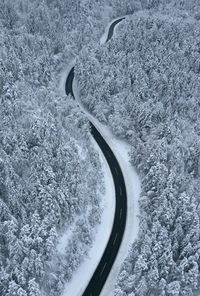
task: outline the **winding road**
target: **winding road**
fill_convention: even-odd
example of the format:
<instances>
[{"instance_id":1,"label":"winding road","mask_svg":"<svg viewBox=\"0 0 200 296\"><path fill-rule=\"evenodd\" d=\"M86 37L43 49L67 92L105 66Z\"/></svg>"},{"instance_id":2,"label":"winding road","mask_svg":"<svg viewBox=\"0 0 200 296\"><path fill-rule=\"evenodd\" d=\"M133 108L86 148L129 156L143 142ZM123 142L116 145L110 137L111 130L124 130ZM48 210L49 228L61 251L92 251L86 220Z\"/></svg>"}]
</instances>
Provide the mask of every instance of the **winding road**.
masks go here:
<instances>
[{"instance_id":1,"label":"winding road","mask_svg":"<svg viewBox=\"0 0 200 296\"><path fill-rule=\"evenodd\" d=\"M118 252L123 236L126 224L127 210L127 198L125 184L123 175L121 169L117 160L111 149L95 126L90 121L91 133L105 156L111 171L113 177L115 189L116 203L115 213L113 225L110 237L102 257L88 285L83 294L83 296L96 296L100 295L102 289L110 272ZM71 94L75 100L72 85L74 77L74 67L72 67L70 71L66 80L65 87L65 91L67 95ZM112 23L109 28L107 37L106 42L112 38L114 31L115 26L125 18L120 18Z\"/></svg>"}]
</instances>

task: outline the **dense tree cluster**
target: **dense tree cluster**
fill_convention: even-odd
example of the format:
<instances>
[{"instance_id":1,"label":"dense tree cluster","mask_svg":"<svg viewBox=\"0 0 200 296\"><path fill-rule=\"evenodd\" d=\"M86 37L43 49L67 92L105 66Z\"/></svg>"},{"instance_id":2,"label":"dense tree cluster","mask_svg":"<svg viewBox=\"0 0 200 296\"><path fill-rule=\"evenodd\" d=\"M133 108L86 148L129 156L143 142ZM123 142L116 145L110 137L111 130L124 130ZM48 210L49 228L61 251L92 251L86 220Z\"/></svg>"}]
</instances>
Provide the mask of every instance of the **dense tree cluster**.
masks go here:
<instances>
[{"instance_id":1,"label":"dense tree cluster","mask_svg":"<svg viewBox=\"0 0 200 296\"><path fill-rule=\"evenodd\" d=\"M94 42L96 35L92 36L87 33L91 29L88 14L90 4L92 9L91 23L95 23L92 19L97 19L95 29L102 20L98 16L99 10L95 10L91 1L85 1L85 13L77 1L29 1L23 0L15 1L0 1L0 142L0 295L11 296L39 296L42 290L42 295L60 295L64 282L70 279L73 273L85 256L94 238L95 226L100 220L101 209L100 196L102 189L102 179L100 165L97 154L94 150L90 140L88 121L70 97L62 96L57 91L57 76L58 70L68 63L85 42ZM73 232L64 254L57 254L56 244L62 229L67 229L70 225L74 225ZM80 18L73 18L75 14L80 14ZM86 20L88 25L82 26Z\"/></svg>"},{"instance_id":2,"label":"dense tree cluster","mask_svg":"<svg viewBox=\"0 0 200 296\"><path fill-rule=\"evenodd\" d=\"M73 58L77 56L80 50L88 44L92 45L97 44L107 22L114 17L139 9L138 1L131 1L83 0L68 1L58 0L27 1L23 0L1 0L0 5L0 120L0 240L0 294L8 296L20 296L59 295L65 281L69 280L85 255L94 238L95 226L100 220L100 193L102 189L102 178L98 158L90 142L88 122L71 98L60 96L57 90L59 74ZM58 254L56 246L58 238L62 231L72 225L74 226L65 254Z\"/></svg>"},{"instance_id":3,"label":"dense tree cluster","mask_svg":"<svg viewBox=\"0 0 200 296\"><path fill-rule=\"evenodd\" d=\"M58 74L81 51L76 72L83 102L94 115L111 126L116 135L128 139L132 147L130 154L131 161L137 169L142 181L141 212L141 229L138 240L132 247L129 255L122 268L115 291L116 295L190 295L199 283L199 189L199 157L200 153L199 104L199 30L200 8L197 0L122 0L77 0L73 1L53 0L32 1L20 0L1 0L0 6L0 199L0 294L8 296L37 296L41 295L56 296L60 295L65 281L68 281L86 254L93 241L96 225L100 220L100 194L102 190L100 166L97 156L90 141L88 122L70 97L62 96L57 92ZM111 18L136 12L118 30L118 37L102 47L97 46L105 25ZM64 253L58 253L55 246L62 231L73 225L73 230Z\"/></svg>"},{"instance_id":4,"label":"dense tree cluster","mask_svg":"<svg viewBox=\"0 0 200 296\"><path fill-rule=\"evenodd\" d=\"M130 161L137 170L142 182L142 191L140 199L140 229L137 241L133 244L120 272L115 291L115 296L176 295L192 295L199 286L200 278L200 209L199 205L200 199L200 94L200 26L198 14L200 8L199 1L153 1L140 1L145 9L136 13L129 17L119 25L116 36L106 44L102 46L98 46L94 49L86 48L81 54L75 71L80 90L81 99L86 108L102 122L108 124L116 135L127 140L131 144ZM156 3L161 5L156 8Z\"/></svg>"}]
</instances>

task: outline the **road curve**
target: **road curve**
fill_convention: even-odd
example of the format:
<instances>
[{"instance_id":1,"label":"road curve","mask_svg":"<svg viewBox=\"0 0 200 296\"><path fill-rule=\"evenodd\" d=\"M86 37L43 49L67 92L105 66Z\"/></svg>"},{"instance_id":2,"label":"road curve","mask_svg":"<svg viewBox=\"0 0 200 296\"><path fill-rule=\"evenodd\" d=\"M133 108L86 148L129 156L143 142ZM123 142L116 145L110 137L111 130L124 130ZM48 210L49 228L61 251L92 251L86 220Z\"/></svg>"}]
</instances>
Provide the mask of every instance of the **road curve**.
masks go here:
<instances>
[{"instance_id":1,"label":"road curve","mask_svg":"<svg viewBox=\"0 0 200 296\"><path fill-rule=\"evenodd\" d=\"M109 146L94 125L90 122L91 133L94 138L105 156L111 171L113 177L115 189L116 197L116 206L114 220L112 229L110 237L102 257L83 295L84 296L99 296L104 285L112 267L116 257L123 238L126 223L127 211L127 198L125 184L122 172L118 162L115 156ZM70 71L66 80L65 87L65 91L67 95L71 94L75 100L72 85L74 77L74 67L72 67ZM107 37L106 42L113 36L114 28L118 23L124 19L124 17L113 22L110 26Z\"/></svg>"},{"instance_id":2,"label":"road curve","mask_svg":"<svg viewBox=\"0 0 200 296\"><path fill-rule=\"evenodd\" d=\"M110 25L106 41L107 42L112 38L114 31L115 26L120 22L126 18L124 17L116 20Z\"/></svg>"}]
</instances>

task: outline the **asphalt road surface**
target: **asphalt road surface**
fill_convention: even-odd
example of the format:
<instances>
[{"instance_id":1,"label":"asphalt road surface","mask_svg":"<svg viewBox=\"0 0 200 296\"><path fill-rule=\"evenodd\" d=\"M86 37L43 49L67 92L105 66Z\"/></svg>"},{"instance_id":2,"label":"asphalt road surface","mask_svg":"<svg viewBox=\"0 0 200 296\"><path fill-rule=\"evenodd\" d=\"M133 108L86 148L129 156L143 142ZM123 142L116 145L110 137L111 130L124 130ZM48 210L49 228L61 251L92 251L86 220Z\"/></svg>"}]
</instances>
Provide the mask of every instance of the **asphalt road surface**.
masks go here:
<instances>
[{"instance_id":1,"label":"asphalt road surface","mask_svg":"<svg viewBox=\"0 0 200 296\"><path fill-rule=\"evenodd\" d=\"M107 37L106 42L107 42L112 38L115 26L120 22L126 18L121 18L113 22L110 26Z\"/></svg>"},{"instance_id":2,"label":"asphalt road surface","mask_svg":"<svg viewBox=\"0 0 200 296\"><path fill-rule=\"evenodd\" d=\"M91 133L105 156L111 171L113 178L115 187L116 199L116 206L114 220L112 229L110 237L102 257L83 295L84 296L99 296L104 285L112 267L118 252L121 242L122 241L126 223L127 211L127 198L125 184L122 172L118 162L115 156L110 148L104 139L94 125L90 121ZM70 71L66 80L65 89L67 95L71 94L73 97L75 99L72 87L74 76L74 66ZM118 23L124 19L124 17L113 22L110 27L108 32L108 36L106 42L113 36L114 28Z\"/></svg>"}]
</instances>

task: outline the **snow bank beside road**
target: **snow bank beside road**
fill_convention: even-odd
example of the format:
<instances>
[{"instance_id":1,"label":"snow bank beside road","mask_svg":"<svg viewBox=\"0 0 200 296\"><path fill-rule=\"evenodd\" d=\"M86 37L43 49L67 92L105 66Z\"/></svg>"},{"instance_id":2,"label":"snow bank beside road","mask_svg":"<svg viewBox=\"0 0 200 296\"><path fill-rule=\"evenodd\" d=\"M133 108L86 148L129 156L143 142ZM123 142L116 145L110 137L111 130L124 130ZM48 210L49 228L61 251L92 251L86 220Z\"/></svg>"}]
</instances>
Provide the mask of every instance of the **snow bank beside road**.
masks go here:
<instances>
[{"instance_id":1,"label":"snow bank beside road","mask_svg":"<svg viewBox=\"0 0 200 296\"><path fill-rule=\"evenodd\" d=\"M138 201L140 193L140 182L138 177L132 166L130 165L128 153L130 146L124 142L119 140L111 133L110 129L100 123L84 109L79 99L79 95L77 86L75 80L73 82L73 90L76 100L89 119L99 131L112 150L120 165L124 177L127 193L127 221L123 239L117 256L112 269L109 275L105 285L101 293L101 296L112 296L113 294L115 284L122 264L128 253L129 247L133 242L136 239L139 227L138 213L139 213ZM102 256L110 235L112 229L115 207L115 193L113 179L107 162L97 143L92 139L96 148L100 153L103 171L105 177L106 193L104 197L104 210L102 216L102 221L97 230L97 234L92 248L90 251L88 256L73 275L73 277L71 281L65 285L65 289L62 296L66 296L70 295L77 296L81 296L88 284ZM62 77L60 87L61 90L65 88L64 82L73 65L73 61L68 69L62 73ZM106 28L105 32L100 41L101 44L105 43L108 33L110 25L118 19L122 18L122 16L111 21Z\"/></svg>"},{"instance_id":2,"label":"snow bank beside road","mask_svg":"<svg viewBox=\"0 0 200 296\"><path fill-rule=\"evenodd\" d=\"M102 291L101 296L109 296L113 295L114 287L118 275L122 264L128 254L129 247L134 241L137 237L138 232L139 228L139 221L138 216L139 212L138 201L140 194L140 182L138 177L136 173L130 163L128 153L130 149L130 146L124 142L117 139L113 135L109 129L101 124L95 120L94 123L114 153L119 163L124 177L127 193L127 219L126 226L123 239L117 256L112 269L107 280L105 285Z\"/></svg>"},{"instance_id":3,"label":"snow bank beside road","mask_svg":"<svg viewBox=\"0 0 200 296\"><path fill-rule=\"evenodd\" d=\"M138 232L139 228L139 220L138 216L139 212L138 200L140 195L141 187L139 178L134 169L129 162L129 158L128 153L130 149L130 145L118 139L114 136L109 128L102 124L87 111L84 108L81 103L78 90L76 82L74 78L73 85L73 91L76 99L82 109L89 119L95 126L101 134L107 143L110 147L118 161L122 171L124 177L127 193L127 221L123 239L117 256L112 269L101 293L101 296L112 296L113 294L115 284L122 264L124 260L128 254L129 247L134 241L137 237Z\"/></svg>"},{"instance_id":4,"label":"snow bank beside road","mask_svg":"<svg viewBox=\"0 0 200 296\"><path fill-rule=\"evenodd\" d=\"M71 281L65 284L64 292L63 292L62 296L82 296L82 294L86 288L100 260L102 256L106 246L109 239L112 228L115 210L115 192L113 178L106 160L101 150L91 135L91 140L94 144L94 148L98 151L102 167L102 171L104 176L105 188L105 193L102 197L102 205L103 211L101 219L101 225L97 226L96 235L93 245L89 252L88 257L81 263L76 272L74 272ZM62 251L62 247L60 244L59 247ZM63 240L61 241L65 244Z\"/></svg>"},{"instance_id":5,"label":"snow bank beside road","mask_svg":"<svg viewBox=\"0 0 200 296\"><path fill-rule=\"evenodd\" d=\"M73 59L67 66L60 74L58 88L58 92L59 90L60 95L66 95L65 87L66 81L67 78L70 71L71 71L72 67L74 67L76 60L77 59Z\"/></svg>"}]
</instances>

